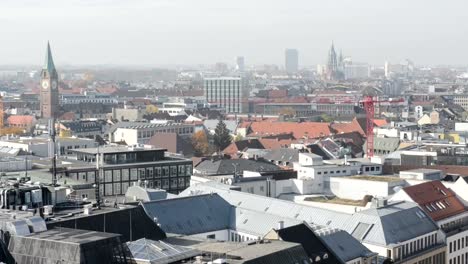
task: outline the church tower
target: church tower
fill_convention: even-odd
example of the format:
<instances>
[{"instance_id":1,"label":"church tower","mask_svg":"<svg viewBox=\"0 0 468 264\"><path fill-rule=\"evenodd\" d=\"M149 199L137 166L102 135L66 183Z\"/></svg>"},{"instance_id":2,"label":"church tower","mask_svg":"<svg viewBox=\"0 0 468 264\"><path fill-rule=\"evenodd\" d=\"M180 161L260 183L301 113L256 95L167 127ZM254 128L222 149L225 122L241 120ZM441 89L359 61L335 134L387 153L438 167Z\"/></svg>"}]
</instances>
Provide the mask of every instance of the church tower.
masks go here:
<instances>
[{"instance_id":1,"label":"church tower","mask_svg":"<svg viewBox=\"0 0 468 264\"><path fill-rule=\"evenodd\" d=\"M53 61L50 45L48 42L46 53L44 65L41 72L40 106L42 118L55 118L58 113L59 107L58 75Z\"/></svg>"},{"instance_id":2,"label":"church tower","mask_svg":"<svg viewBox=\"0 0 468 264\"><path fill-rule=\"evenodd\" d=\"M330 80L335 80L338 69L338 64L337 55L334 46L333 41L328 55L327 70L327 78Z\"/></svg>"}]
</instances>

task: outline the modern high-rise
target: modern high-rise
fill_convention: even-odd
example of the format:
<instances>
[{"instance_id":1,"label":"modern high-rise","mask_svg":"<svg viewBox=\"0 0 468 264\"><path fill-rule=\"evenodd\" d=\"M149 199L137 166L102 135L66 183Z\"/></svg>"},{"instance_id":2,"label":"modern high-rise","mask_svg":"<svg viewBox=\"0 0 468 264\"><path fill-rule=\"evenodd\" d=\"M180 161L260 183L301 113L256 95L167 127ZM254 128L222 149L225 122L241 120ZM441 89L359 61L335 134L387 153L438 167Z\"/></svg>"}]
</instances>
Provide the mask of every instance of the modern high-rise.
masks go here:
<instances>
[{"instance_id":1,"label":"modern high-rise","mask_svg":"<svg viewBox=\"0 0 468 264\"><path fill-rule=\"evenodd\" d=\"M238 77L217 77L213 78L204 78L204 91L205 97L208 103L212 104L225 109L227 113L241 113L243 109L242 105L244 101L244 97L243 86L242 78Z\"/></svg>"},{"instance_id":2,"label":"modern high-rise","mask_svg":"<svg viewBox=\"0 0 468 264\"><path fill-rule=\"evenodd\" d=\"M58 77L58 76L53 60L50 45L48 42L46 53L44 66L43 67L41 73L40 105L41 115L42 118L51 118L56 117L57 113L58 115L59 105Z\"/></svg>"},{"instance_id":3,"label":"modern high-rise","mask_svg":"<svg viewBox=\"0 0 468 264\"><path fill-rule=\"evenodd\" d=\"M245 61L243 56L240 56L236 57L236 70L240 72L243 72L245 69Z\"/></svg>"},{"instance_id":4,"label":"modern high-rise","mask_svg":"<svg viewBox=\"0 0 468 264\"><path fill-rule=\"evenodd\" d=\"M285 68L288 73L294 73L298 71L299 64L298 60L298 50L296 49L286 49L285 52Z\"/></svg>"}]
</instances>

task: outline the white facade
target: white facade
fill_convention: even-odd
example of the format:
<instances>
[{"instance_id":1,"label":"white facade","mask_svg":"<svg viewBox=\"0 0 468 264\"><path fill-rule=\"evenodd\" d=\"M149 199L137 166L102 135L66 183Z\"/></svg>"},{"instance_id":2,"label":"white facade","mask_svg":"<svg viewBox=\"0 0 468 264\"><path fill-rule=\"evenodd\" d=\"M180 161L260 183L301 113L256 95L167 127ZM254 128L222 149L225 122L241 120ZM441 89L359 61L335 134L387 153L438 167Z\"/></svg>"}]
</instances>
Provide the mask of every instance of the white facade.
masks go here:
<instances>
[{"instance_id":1,"label":"white facade","mask_svg":"<svg viewBox=\"0 0 468 264\"><path fill-rule=\"evenodd\" d=\"M468 262L468 229L464 228L460 228L448 233L440 232L440 237L446 240L447 250L446 259L446 263L459 264ZM446 230L452 226L457 226L467 221L468 217L468 212L463 212L465 213L458 214L454 216L442 219L436 222L439 227L443 230ZM407 201L414 202L412 198L403 190L401 190L391 198L392 201Z\"/></svg>"},{"instance_id":2,"label":"white facade","mask_svg":"<svg viewBox=\"0 0 468 264\"><path fill-rule=\"evenodd\" d=\"M124 128L117 128L111 136L112 142L126 142L127 145L146 144L151 137L158 133L176 133L181 136L190 137L194 132L194 128L192 125L176 124L169 123L167 124L146 124L139 126Z\"/></svg>"},{"instance_id":3,"label":"white facade","mask_svg":"<svg viewBox=\"0 0 468 264\"><path fill-rule=\"evenodd\" d=\"M22 149L24 151L31 153L36 156L45 157L50 157L53 149L53 145L48 139L40 138L19 138L19 139L0 141L0 146L5 146L9 147ZM60 156L65 156L74 154L69 151L73 149L84 148L92 148L97 146L97 144L94 140L85 138L73 138L75 137L66 138L58 137L56 143L57 154Z\"/></svg>"},{"instance_id":4,"label":"white facade","mask_svg":"<svg viewBox=\"0 0 468 264\"><path fill-rule=\"evenodd\" d=\"M459 177L455 183L453 183L441 182L447 187L451 189L456 193L457 197L461 200L464 205L468 207L468 183L462 178L464 177Z\"/></svg>"},{"instance_id":5,"label":"white facade","mask_svg":"<svg viewBox=\"0 0 468 264\"><path fill-rule=\"evenodd\" d=\"M400 172L400 178L406 179L419 180L438 180L442 179L444 175L442 171L438 170L426 169L415 169L417 170L401 171Z\"/></svg>"},{"instance_id":6,"label":"white facade","mask_svg":"<svg viewBox=\"0 0 468 264\"><path fill-rule=\"evenodd\" d=\"M460 132L468 132L468 123L457 123L459 122L455 123L455 131Z\"/></svg>"},{"instance_id":7,"label":"white facade","mask_svg":"<svg viewBox=\"0 0 468 264\"><path fill-rule=\"evenodd\" d=\"M227 113L242 113L244 107L242 107L244 98L243 85L242 79L238 77L221 77L217 78L204 78L204 92L206 99L208 103L216 105L225 109Z\"/></svg>"},{"instance_id":8,"label":"white facade","mask_svg":"<svg viewBox=\"0 0 468 264\"><path fill-rule=\"evenodd\" d=\"M394 138L398 138L400 133L399 129L395 128L375 128L374 131L375 131L375 135L389 137Z\"/></svg>"},{"instance_id":9,"label":"white facade","mask_svg":"<svg viewBox=\"0 0 468 264\"><path fill-rule=\"evenodd\" d=\"M418 263L417 259L424 259L431 255L435 255L445 251L445 248L443 247L437 250L427 251L427 254L422 254L418 257L414 258L417 252L424 252L424 250L429 250L434 245L441 243L443 239L438 231L434 231L418 237L409 240L400 242L400 243L383 246L381 245L376 245L363 242L362 244L372 251L377 253L381 256L386 257L393 259L397 263ZM409 259L412 261L405 262L405 259ZM442 263L440 262L434 262L437 263Z\"/></svg>"},{"instance_id":10,"label":"white facade","mask_svg":"<svg viewBox=\"0 0 468 264\"><path fill-rule=\"evenodd\" d=\"M395 193L395 190L398 190L398 187L403 187L407 184L404 180L386 181L370 180L356 179L352 177L330 177L330 188L332 193L338 197L346 199L358 200L363 198L366 195L370 195L376 197L386 197ZM375 176L376 178L381 176Z\"/></svg>"}]
</instances>

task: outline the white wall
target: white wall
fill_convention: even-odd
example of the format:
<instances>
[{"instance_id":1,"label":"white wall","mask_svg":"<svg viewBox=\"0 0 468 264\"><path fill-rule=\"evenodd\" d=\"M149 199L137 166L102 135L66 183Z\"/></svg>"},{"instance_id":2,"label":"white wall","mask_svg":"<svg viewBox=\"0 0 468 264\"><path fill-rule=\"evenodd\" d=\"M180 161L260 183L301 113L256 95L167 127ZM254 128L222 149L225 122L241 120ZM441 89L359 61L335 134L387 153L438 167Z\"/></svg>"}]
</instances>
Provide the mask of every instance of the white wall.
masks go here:
<instances>
[{"instance_id":1,"label":"white wall","mask_svg":"<svg viewBox=\"0 0 468 264\"><path fill-rule=\"evenodd\" d=\"M455 131L460 132L468 132L468 123L455 123Z\"/></svg>"},{"instance_id":2,"label":"white wall","mask_svg":"<svg viewBox=\"0 0 468 264\"><path fill-rule=\"evenodd\" d=\"M228 241L229 237L229 230L227 229L223 230L213 231L211 232L201 233L193 235L195 237L204 238L202 239L207 239L209 235L215 235L215 237L214 239L222 241Z\"/></svg>"},{"instance_id":3,"label":"white wall","mask_svg":"<svg viewBox=\"0 0 468 264\"><path fill-rule=\"evenodd\" d=\"M450 263L450 259L456 258L459 256L465 255L468 251L468 230L466 230L448 237L447 238L446 242L447 246L446 263ZM467 260L466 258L464 263L468 263L468 258ZM460 249L458 249L458 245L460 242ZM452 246L452 253L450 250L451 244ZM453 261L452 263L458 263ZM464 262L459 262L462 263Z\"/></svg>"},{"instance_id":4,"label":"white wall","mask_svg":"<svg viewBox=\"0 0 468 264\"><path fill-rule=\"evenodd\" d=\"M468 206L468 185L462 177L460 177L457 181L449 186L448 185L446 182L443 182L446 186L447 187L453 190L456 194L459 199L463 202L465 206Z\"/></svg>"},{"instance_id":5,"label":"white wall","mask_svg":"<svg viewBox=\"0 0 468 264\"><path fill-rule=\"evenodd\" d=\"M399 137L399 129L395 128L376 128L376 135L380 135L388 137L397 138Z\"/></svg>"},{"instance_id":6,"label":"white wall","mask_svg":"<svg viewBox=\"0 0 468 264\"><path fill-rule=\"evenodd\" d=\"M393 188L406 185L404 180L396 182L388 182L380 181L364 180L354 179L346 177L330 177L330 187L333 194L341 198L357 200L362 199L366 195L371 195L377 197L386 197L393 194Z\"/></svg>"},{"instance_id":7,"label":"white wall","mask_svg":"<svg viewBox=\"0 0 468 264\"><path fill-rule=\"evenodd\" d=\"M139 132L135 129L117 128L115 132L113 134L113 142L119 142L124 141L128 144L126 145L134 145L139 143L137 135L138 136L137 132Z\"/></svg>"},{"instance_id":8,"label":"white wall","mask_svg":"<svg viewBox=\"0 0 468 264\"><path fill-rule=\"evenodd\" d=\"M315 181L311 179L287 179L289 180L284 180L276 181L276 197L280 196L282 194L289 194L293 193L298 194L304 195L302 194L320 193L323 188L322 185L320 185Z\"/></svg>"}]
</instances>

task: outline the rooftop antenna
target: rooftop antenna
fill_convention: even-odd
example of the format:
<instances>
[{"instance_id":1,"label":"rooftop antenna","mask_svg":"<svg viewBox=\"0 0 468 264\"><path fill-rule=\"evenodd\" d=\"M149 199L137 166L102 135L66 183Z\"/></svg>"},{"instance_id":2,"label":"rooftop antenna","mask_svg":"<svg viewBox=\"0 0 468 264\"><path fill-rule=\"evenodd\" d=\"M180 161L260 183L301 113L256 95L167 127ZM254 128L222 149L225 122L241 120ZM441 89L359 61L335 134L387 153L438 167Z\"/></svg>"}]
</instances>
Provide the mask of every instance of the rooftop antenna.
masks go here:
<instances>
[{"instance_id":1,"label":"rooftop antenna","mask_svg":"<svg viewBox=\"0 0 468 264\"><path fill-rule=\"evenodd\" d=\"M49 122L48 126L49 132L49 136L52 142L52 146L51 144L52 149L50 150L52 155L52 185L55 186L57 185L57 169L56 162L57 158L56 147L56 137L55 124L55 120L56 119L52 118L47 122Z\"/></svg>"}]
</instances>

